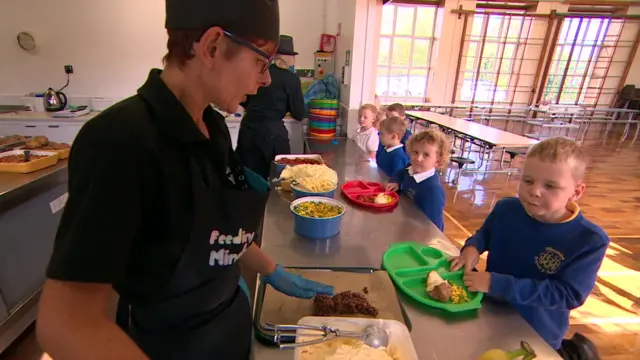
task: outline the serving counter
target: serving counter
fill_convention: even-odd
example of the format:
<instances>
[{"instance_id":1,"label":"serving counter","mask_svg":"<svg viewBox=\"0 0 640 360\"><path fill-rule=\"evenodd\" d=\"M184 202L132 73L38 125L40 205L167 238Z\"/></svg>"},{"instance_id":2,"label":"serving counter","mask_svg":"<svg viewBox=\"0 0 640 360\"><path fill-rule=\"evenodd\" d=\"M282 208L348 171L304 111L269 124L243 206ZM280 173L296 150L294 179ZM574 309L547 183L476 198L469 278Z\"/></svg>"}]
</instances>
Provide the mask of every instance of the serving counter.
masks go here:
<instances>
[{"instance_id":1,"label":"serving counter","mask_svg":"<svg viewBox=\"0 0 640 360\"><path fill-rule=\"evenodd\" d=\"M286 267L327 268L380 268L382 256L392 243L411 241L426 244L436 238L447 239L406 197L401 197L398 207L393 212L377 213L350 205L347 200L343 200L347 206L342 223L341 232L333 238L325 240L310 240L299 237L293 231L293 217L289 209L289 202L274 190L268 202L263 226L262 249L278 263ZM561 359L554 350L543 341L518 313L509 306L485 300L481 309L477 312L454 314L426 307L401 294L401 300L412 326L411 336L420 360L467 360L476 359L484 352L492 348L511 350L519 348L521 341L526 341L534 348L540 360ZM350 180L363 180L386 182L386 177L373 164L366 160L353 141L343 139L333 142L307 139L307 153L321 153L328 166L337 171L340 184ZM254 341L253 358L257 360L276 360L293 359L293 350L279 350Z\"/></svg>"},{"instance_id":2,"label":"serving counter","mask_svg":"<svg viewBox=\"0 0 640 360\"><path fill-rule=\"evenodd\" d=\"M42 170L27 174L0 173L0 354L34 321L40 291L45 279L45 272L53 247L55 234L67 196L67 160L61 160L56 165Z\"/></svg>"}]
</instances>

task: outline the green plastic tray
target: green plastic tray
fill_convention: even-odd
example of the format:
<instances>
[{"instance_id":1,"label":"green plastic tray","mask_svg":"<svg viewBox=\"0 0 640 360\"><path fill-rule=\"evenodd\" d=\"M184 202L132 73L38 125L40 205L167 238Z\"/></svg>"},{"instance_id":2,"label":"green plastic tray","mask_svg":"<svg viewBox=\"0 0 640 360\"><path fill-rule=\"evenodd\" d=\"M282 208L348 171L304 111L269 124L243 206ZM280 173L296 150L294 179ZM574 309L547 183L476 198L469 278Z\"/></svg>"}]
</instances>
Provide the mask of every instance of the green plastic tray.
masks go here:
<instances>
[{"instance_id":1,"label":"green plastic tray","mask_svg":"<svg viewBox=\"0 0 640 360\"><path fill-rule=\"evenodd\" d=\"M477 309L481 308L482 293L469 292L463 282L463 271L450 272L450 265L446 254L437 249L415 243L395 243L387 250L383 256L382 262L384 269L388 271L389 275L400 290L415 300L423 304L451 312L459 312ZM470 300L469 302L455 305L452 301L445 303L431 298L426 292L426 282L428 274L433 270L438 271L442 278L464 288Z\"/></svg>"}]
</instances>

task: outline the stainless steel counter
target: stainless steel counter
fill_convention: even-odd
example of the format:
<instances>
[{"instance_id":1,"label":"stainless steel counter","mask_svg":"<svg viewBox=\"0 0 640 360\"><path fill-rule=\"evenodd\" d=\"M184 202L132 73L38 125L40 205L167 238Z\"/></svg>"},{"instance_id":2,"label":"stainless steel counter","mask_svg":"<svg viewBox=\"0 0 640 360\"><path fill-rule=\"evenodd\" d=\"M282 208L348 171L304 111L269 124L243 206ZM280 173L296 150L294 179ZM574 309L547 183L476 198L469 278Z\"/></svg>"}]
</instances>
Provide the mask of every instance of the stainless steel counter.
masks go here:
<instances>
[{"instance_id":1,"label":"stainless steel counter","mask_svg":"<svg viewBox=\"0 0 640 360\"><path fill-rule=\"evenodd\" d=\"M379 268L383 253L395 242L414 241L424 244L435 238L446 238L407 198L402 197L398 208L390 213L375 213L352 206L346 201L347 209L343 218L341 233L329 240L313 241L299 237L293 231L293 219L290 213L288 201L274 190L268 203L263 227L262 248L277 262L284 266L313 267L369 267ZM516 311L507 306L487 301L477 313L455 315L426 307L402 295L402 301L412 324L411 336L420 360L469 360L478 358L484 351L493 348L511 350L519 348L520 340L528 341L538 354L537 359L562 359L535 332ZM340 182L359 179L383 182L387 180L377 168L366 160L353 141L343 139L336 144L326 141L307 140L309 153L321 153L327 164L338 172ZM293 359L293 351L283 351L254 342L253 358L259 360Z\"/></svg>"},{"instance_id":2,"label":"stainless steel counter","mask_svg":"<svg viewBox=\"0 0 640 360\"><path fill-rule=\"evenodd\" d=\"M28 174L20 174L0 173L0 353L24 331L35 319L39 293L45 279L45 272L53 247L55 234L66 198L67 188L67 160L62 160L52 167Z\"/></svg>"},{"instance_id":3,"label":"stainless steel counter","mask_svg":"<svg viewBox=\"0 0 640 360\"><path fill-rule=\"evenodd\" d=\"M66 169L68 160L60 160L56 165L34 172L26 174L8 173L0 172L0 199L16 191L21 191L26 188L37 185L40 182L48 179L50 175L61 171L66 174Z\"/></svg>"}]
</instances>

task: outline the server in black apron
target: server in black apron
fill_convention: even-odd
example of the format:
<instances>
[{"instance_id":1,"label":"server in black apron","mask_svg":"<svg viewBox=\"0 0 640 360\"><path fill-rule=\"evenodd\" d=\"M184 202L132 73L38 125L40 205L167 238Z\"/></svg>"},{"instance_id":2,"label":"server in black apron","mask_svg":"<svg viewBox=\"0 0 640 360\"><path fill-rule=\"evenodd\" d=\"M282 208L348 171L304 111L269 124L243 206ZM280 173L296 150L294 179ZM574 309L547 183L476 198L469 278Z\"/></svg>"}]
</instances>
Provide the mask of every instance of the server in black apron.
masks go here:
<instances>
[{"instance_id":1,"label":"server in black apron","mask_svg":"<svg viewBox=\"0 0 640 360\"><path fill-rule=\"evenodd\" d=\"M277 266L255 244L256 229L263 215L269 187L261 177L245 169L233 151L230 136L223 117L210 107L210 102L225 110L234 110L245 97L271 81L267 69L278 40L279 28L278 3L274 0L167 0L168 53L164 70L153 69L136 95L111 107L86 124L75 139L69 163L69 196L58 231L39 308L37 335L44 350L57 360L146 359L203 359L247 360L250 354L251 316L248 297L239 289L239 262L263 275L271 286L287 295L308 298L320 293L333 293L331 287L304 279ZM105 314L112 287L120 296L118 325Z\"/></svg>"},{"instance_id":2,"label":"server in black apron","mask_svg":"<svg viewBox=\"0 0 640 360\"><path fill-rule=\"evenodd\" d=\"M294 49L293 38L286 35L281 35L276 56L269 70L272 81L270 85L259 89L257 94L249 97L243 105L245 109L245 114L241 122L236 151L245 166L267 179L269 175L271 164L276 155L291 153L289 134L284 125L283 119L288 112L293 118L300 121L305 117L306 112L300 79L295 74L295 57L298 53Z\"/></svg>"}]
</instances>

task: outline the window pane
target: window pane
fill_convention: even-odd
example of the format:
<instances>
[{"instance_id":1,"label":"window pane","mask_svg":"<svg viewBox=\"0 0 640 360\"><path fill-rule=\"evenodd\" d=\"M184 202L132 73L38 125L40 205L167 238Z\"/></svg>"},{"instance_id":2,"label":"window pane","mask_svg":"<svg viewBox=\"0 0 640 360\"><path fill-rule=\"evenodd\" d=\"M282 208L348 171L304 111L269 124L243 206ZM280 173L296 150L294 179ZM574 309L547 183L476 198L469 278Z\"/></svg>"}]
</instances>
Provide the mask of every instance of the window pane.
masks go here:
<instances>
[{"instance_id":1,"label":"window pane","mask_svg":"<svg viewBox=\"0 0 640 360\"><path fill-rule=\"evenodd\" d=\"M500 32L502 28L503 17L498 15L491 15L493 16L489 16L488 26L486 36L487 39L496 40L500 37Z\"/></svg>"},{"instance_id":2,"label":"window pane","mask_svg":"<svg viewBox=\"0 0 640 360\"><path fill-rule=\"evenodd\" d=\"M392 63L394 65L409 66L409 60L411 44L411 38L399 38L395 37L393 42L393 46Z\"/></svg>"},{"instance_id":3,"label":"window pane","mask_svg":"<svg viewBox=\"0 0 640 360\"><path fill-rule=\"evenodd\" d=\"M397 10L397 14L395 32L396 35L412 35L414 16L414 8L410 7L398 6Z\"/></svg>"},{"instance_id":4,"label":"window pane","mask_svg":"<svg viewBox=\"0 0 640 360\"><path fill-rule=\"evenodd\" d=\"M414 35L420 37L429 37L433 36L433 32L435 16L435 7L423 7L419 6L417 9L416 27Z\"/></svg>"},{"instance_id":5,"label":"window pane","mask_svg":"<svg viewBox=\"0 0 640 360\"><path fill-rule=\"evenodd\" d=\"M476 53L478 44L474 42L469 44L468 47L467 55L466 59L465 68L467 70L474 70L477 56L476 58Z\"/></svg>"},{"instance_id":6,"label":"window pane","mask_svg":"<svg viewBox=\"0 0 640 360\"><path fill-rule=\"evenodd\" d=\"M382 18L381 23L381 34L391 35L393 32L393 23L395 12L395 6L383 6Z\"/></svg>"},{"instance_id":7,"label":"window pane","mask_svg":"<svg viewBox=\"0 0 640 360\"><path fill-rule=\"evenodd\" d=\"M407 96L408 92L408 69L392 69L389 75L389 86L386 96L395 97L403 97Z\"/></svg>"},{"instance_id":8,"label":"window pane","mask_svg":"<svg viewBox=\"0 0 640 360\"><path fill-rule=\"evenodd\" d=\"M388 65L389 63L390 45L391 43L390 38L386 37L381 37L380 39L379 46L378 65Z\"/></svg>"},{"instance_id":9,"label":"window pane","mask_svg":"<svg viewBox=\"0 0 640 360\"><path fill-rule=\"evenodd\" d=\"M520 35L522 29L523 23L523 18L521 17L512 17L507 32L507 39L511 41L513 41L517 40ZM524 33L522 37L526 37L526 31L527 29L525 27L525 35Z\"/></svg>"},{"instance_id":10,"label":"window pane","mask_svg":"<svg viewBox=\"0 0 640 360\"><path fill-rule=\"evenodd\" d=\"M388 68L384 67L378 67L377 69L376 88L376 95L377 93L380 97L381 96L385 93L386 93L389 87Z\"/></svg>"},{"instance_id":11,"label":"window pane","mask_svg":"<svg viewBox=\"0 0 640 360\"><path fill-rule=\"evenodd\" d=\"M482 26L486 15L479 14L475 14L473 19L472 30L471 35L474 37L481 37L482 35Z\"/></svg>"},{"instance_id":12,"label":"window pane","mask_svg":"<svg viewBox=\"0 0 640 360\"><path fill-rule=\"evenodd\" d=\"M414 41L413 50L412 67L428 67L428 63L430 54L429 55L429 50L430 40L415 39Z\"/></svg>"},{"instance_id":13,"label":"window pane","mask_svg":"<svg viewBox=\"0 0 640 360\"><path fill-rule=\"evenodd\" d=\"M407 90L408 96L415 97L425 97L425 91L427 82L427 78L428 74L426 69L422 70L423 69L415 69L410 72L408 89Z\"/></svg>"}]
</instances>

